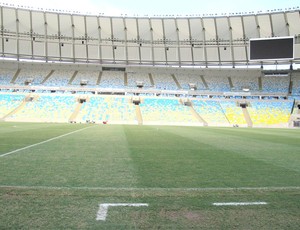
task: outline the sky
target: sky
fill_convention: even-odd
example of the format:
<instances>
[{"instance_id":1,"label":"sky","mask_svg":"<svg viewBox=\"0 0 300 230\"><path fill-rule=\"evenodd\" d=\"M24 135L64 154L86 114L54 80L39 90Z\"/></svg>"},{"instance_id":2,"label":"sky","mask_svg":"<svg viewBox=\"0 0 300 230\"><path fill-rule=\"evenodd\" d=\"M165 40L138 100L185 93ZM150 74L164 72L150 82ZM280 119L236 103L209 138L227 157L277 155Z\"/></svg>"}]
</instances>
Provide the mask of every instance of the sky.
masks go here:
<instances>
[{"instance_id":1,"label":"sky","mask_svg":"<svg viewBox=\"0 0 300 230\"><path fill-rule=\"evenodd\" d=\"M72 11L79 11L84 14L86 13L95 14L103 14L109 16L120 16L122 15L135 16L193 16L207 14L216 14L220 15L224 13L247 13L252 12L256 13L260 10L264 12L268 10L284 10L289 8L300 7L300 0L217 0L138 0L61 0L0 0L1 3L12 4L15 6L26 6L47 9L58 9Z\"/></svg>"}]
</instances>

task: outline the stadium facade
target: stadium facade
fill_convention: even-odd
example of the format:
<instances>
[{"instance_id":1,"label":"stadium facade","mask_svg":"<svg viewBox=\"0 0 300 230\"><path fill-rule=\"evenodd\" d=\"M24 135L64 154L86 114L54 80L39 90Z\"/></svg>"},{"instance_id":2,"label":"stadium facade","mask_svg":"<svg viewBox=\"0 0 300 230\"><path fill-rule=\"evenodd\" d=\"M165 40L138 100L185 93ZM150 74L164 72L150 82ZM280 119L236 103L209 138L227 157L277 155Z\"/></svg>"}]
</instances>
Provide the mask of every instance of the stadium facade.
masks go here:
<instances>
[{"instance_id":1,"label":"stadium facade","mask_svg":"<svg viewBox=\"0 0 300 230\"><path fill-rule=\"evenodd\" d=\"M50 61L57 61L77 63L113 64L128 65L150 65L155 66L159 65L184 66L231 66L261 64L249 61L249 40L253 38L265 38L291 36L295 37L295 59L290 63L299 63L300 53L300 25L299 9L285 11L254 14L222 16L194 17L117 17L99 16L40 11L2 6L0 11L1 23L1 35L0 52L3 57L9 58Z\"/></svg>"},{"instance_id":2,"label":"stadium facade","mask_svg":"<svg viewBox=\"0 0 300 230\"><path fill-rule=\"evenodd\" d=\"M0 119L8 121L95 122L109 121L113 123L146 124L167 124L261 126L290 127L299 125L298 104L300 93L300 75L297 67L300 63L300 21L299 8L265 13L234 14L221 16L169 17L142 17L89 15L28 9L2 5L0 9L1 31L0 52L2 59L0 63L1 70L0 77L2 108ZM284 38L293 38L293 58L284 59L250 60L249 45L251 39ZM45 113L50 108L69 111L53 119L53 115ZM276 66L275 70L265 70L264 66ZM41 113L29 113L34 108ZM10 108L11 101L18 102ZM169 116L173 117L165 120L160 118ZM14 95L22 95L17 100ZM61 98L52 99L53 95ZM44 107L50 101L54 102ZM68 95L66 99L62 94Z\"/></svg>"}]
</instances>

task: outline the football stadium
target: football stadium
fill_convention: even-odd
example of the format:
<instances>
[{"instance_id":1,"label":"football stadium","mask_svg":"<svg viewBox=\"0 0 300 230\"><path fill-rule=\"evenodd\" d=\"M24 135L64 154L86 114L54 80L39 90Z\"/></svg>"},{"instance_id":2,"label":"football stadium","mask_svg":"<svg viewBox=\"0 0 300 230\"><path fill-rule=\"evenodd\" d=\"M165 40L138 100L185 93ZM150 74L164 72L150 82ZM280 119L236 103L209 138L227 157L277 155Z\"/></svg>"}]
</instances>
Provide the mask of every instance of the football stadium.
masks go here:
<instances>
[{"instance_id":1,"label":"football stadium","mask_svg":"<svg viewBox=\"0 0 300 230\"><path fill-rule=\"evenodd\" d=\"M300 7L264 11L222 14L145 16L109 16L0 3L0 205L0 229L300 229Z\"/></svg>"}]
</instances>

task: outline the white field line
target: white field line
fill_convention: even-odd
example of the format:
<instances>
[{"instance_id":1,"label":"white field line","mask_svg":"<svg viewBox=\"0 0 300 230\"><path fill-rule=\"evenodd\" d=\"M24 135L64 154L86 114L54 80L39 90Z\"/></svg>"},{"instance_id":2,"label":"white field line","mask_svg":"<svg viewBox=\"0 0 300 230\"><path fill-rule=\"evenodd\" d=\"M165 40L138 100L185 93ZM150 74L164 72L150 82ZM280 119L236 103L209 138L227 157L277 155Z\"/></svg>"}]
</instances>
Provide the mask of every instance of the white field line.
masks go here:
<instances>
[{"instance_id":1,"label":"white field line","mask_svg":"<svg viewBox=\"0 0 300 230\"><path fill-rule=\"evenodd\" d=\"M0 188L17 189L24 189L47 190L89 190L112 191L135 191L139 192L148 191L158 192L162 191L179 192L184 191L182 192L204 191L202 192L209 191L239 191L250 190L248 191L255 190L273 191L290 190L300 190L299 186L276 187L246 187L224 188L220 187L206 188L159 188L155 187L149 188L137 188L131 187L133 188L125 187L76 187L54 186L37 186L15 185L0 185Z\"/></svg>"},{"instance_id":2,"label":"white field line","mask_svg":"<svg viewBox=\"0 0 300 230\"><path fill-rule=\"evenodd\" d=\"M146 203L102 203L104 204L99 204L99 209L97 213L96 219L97 221L100 220L105 221L107 216L108 208L111 207L148 207L148 204Z\"/></svg>"},{"instance_id":3,"label":"white field line","mask_svg":"<svg viewBox=\"0 0 300 230\"><path fill-rule=\"evenodd\" d=\"M226 202L222 203L213 203L214 206L242 206L257 205L265 205L268 203L266 202Z\"/></svg>"},{"instance_id":4,"label":"white field line","mask_svg":"<svg viewBox=\"0 0 300 230\"><path fill-rule=\"evenodd\" d=\"M77 130L61 135L41 142L30 145L19 149L14 150L10 152L5 153L1 155L0 156L1 157L3 157L20 151L24 150L40 145L54 140L59 139L66 136L79 132L92 127L93 126L88 126L90 127L87 127Z\"/></svg>"}]
</instances>

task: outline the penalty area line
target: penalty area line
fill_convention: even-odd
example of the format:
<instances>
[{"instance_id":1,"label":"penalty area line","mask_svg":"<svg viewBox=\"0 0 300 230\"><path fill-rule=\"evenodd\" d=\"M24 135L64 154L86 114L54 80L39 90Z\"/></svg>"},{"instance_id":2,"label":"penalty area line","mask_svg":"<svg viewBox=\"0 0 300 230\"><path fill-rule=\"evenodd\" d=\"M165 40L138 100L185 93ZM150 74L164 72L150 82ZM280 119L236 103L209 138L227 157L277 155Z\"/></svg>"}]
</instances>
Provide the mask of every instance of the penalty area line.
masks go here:
<instances>
[{"instance_id":1,"label":"penalty area line","mask_svg":"<svg viewBox=\"0 0 300 230\"><path fill-rule=\"evenodd\" d=\"M100 221L105 221L107 216L109 206L110 207L148 207L148 204L146 203L102 203L104 204L99 204L99 209L97 213L96 219L97 221L102 220Z\"/></svg>"},{"instance_id":2,"label":"penalty area line","mask_svg":"<svg viewBox=\"0 0 300 230\"><path fill-rule=\"evenodd\" d=\"M257 205L265 205L268 203L266 202L225 202L221 203L213 203L214 206L242 206Z\"/></svg>"},{"instance_id":3,"label":"penalty area line","mask_svg":"<svg viewBox=\"0 0 300 230\"><path fill-rule=\"evenodd\" d=\"M44 141L40 142L21 148L5 153L1 155L0 156L0 157L4 157L14 153L34 147L45 143L50 142L54 140L59 139L66 136L79 132L92 127L93 126L88 126L90 127L87 127L73 131L59 136L54 137Z\"/></svg>"}]
</instances>

